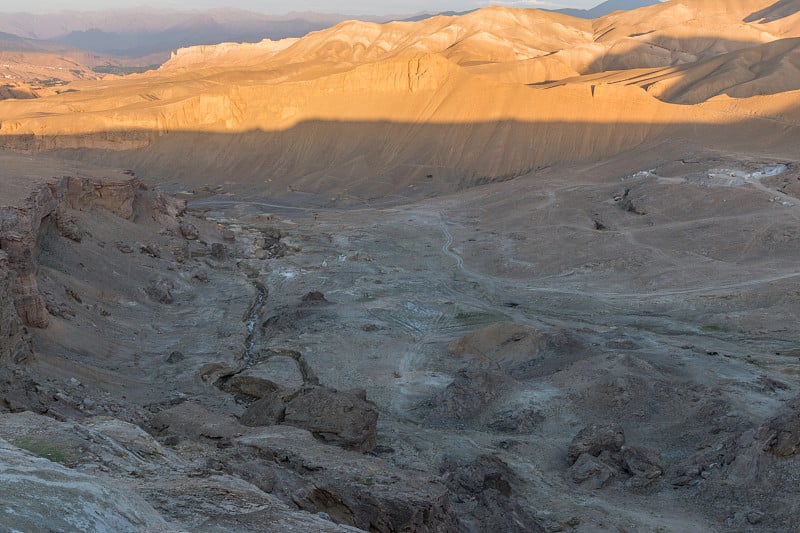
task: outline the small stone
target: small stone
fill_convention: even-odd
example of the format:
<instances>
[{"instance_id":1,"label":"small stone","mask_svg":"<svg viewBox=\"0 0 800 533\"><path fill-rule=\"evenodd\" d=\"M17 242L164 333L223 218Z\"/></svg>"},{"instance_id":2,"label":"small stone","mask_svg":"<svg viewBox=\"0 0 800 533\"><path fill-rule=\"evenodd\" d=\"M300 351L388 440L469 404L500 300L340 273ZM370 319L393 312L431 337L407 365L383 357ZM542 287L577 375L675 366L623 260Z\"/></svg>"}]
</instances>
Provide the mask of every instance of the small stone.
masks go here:
<instances>
[{"instance_id":1,"label":"small stone","mask_svg":"<svg viewBox=\"0 0 800 533\"><path fill-rule=\"evenodd\" d=\"M222 236L223 240L231 242L235 241L236 237L236 236L235 232L229 229L226 229L222 231Z\"/></svg>"},{"instance_id":2,"label":"small stone","mask_svg":"<svg viewBox=\"0 0 800 533\"><path fill-rule=\"evenodd\" d=\"M749 524L754 525L760 524L762 522L765 515L763 512L755 511L751 511L746 515L746 519Z\"/></svg>"},{"instance_id":3,"label":"small stone","mask_svg":"<svg viewBox=\"0 0 800 533\"><path fill-rule=\"evenodd\" d=\"M197 240L199 237L199 231L197 227L193 224L189 223L181 223L180 226L180 231L182 236L187 240Z\"/></svg>"},{"instance_id":4,"label":"small stone","mask_svg":"<svg viewBox=\"0 0 800 533\"><path fill-rule=\"evenodd\" d=\"M175 364L184 360L185 357L183 353L179 351L172 351L166 359L166 362L170 364Z\"/></svg>"},{"instance_id":5,"label":"small stone","mask_svg":"<svg viewBox=\"0 0 800 533\"><path fill-rule=\"evenodd\" d=\"M301 300L305 303L323 303L328 302L323 293L318 291L311 291L304 295Z\"/></svg>"},{"instance_id":6,"label":"small stone","mask_svg":"<svg viewBox=\"0 0 800 533\"><path fill-rule=\"evenodd\" d=\"M159 249L157 245L152 243L145 245L140 246L140 252L151 257L156 258L160 258L161 254Z\"/></svg>"},{"instance_id":7,"label":"small stone","mask_svg":"<svg viewBox=\"0 0 800 533\"><path fill-rule=\"evenodd\" d=\"M175 288L173 283L167 280L157 280L152 282L150 286L145 289L146 294L153 300L159 303L166 304L171 304L175 301L171 291Z\"/></svg>"},{"instance_id":8,"label":"small stone","mask_svg":"<svg viewBox=\"0 0 800 533\"><path fill-rule=\"evenodd\" d=\"M227 256L227 250L224 244L218 243L213 243L211 246L211 254L212 258L217 259L215 260L221 261L225 260Z\"/></svg>"}]
</instances>

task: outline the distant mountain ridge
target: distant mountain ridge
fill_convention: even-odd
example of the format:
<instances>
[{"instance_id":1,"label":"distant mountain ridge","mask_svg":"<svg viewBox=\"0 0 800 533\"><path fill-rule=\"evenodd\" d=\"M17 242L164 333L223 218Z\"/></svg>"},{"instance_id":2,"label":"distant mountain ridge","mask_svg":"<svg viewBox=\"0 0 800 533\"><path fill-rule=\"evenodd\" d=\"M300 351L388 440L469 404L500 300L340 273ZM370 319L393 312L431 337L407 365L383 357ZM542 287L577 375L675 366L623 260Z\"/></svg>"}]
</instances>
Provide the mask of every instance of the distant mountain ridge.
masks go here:
<instances>
[{"instance_id":1,"label":"distant mountain ridge","mask_svg":"<svg viewBox=\"0 0 800 533\"><path fill-rule=\"evenodd\" d=\"M236 9L215 9L204 11L181 11L169 9L143 9L117 9L89 12L65 11L43 14L13 13L0 16L0 32L41 41L46 41L117 58L146 58L143 64L159 63L169 58L171 52L180 48L229 42L259 42L264 39L278 40L303 36L311 32L325 29L350 19L379 23L397 20L416 22L436 16L462 16L475 10L419 14L407 17L399 16L353 16L307 12L295 12L282 15L268 15ZM617 10L629 10L658 3L658 0L609 0L590 10L563 9L556 12L582 18L596 18Z\"/></svg>"},{"instance_id":2,"label":"distant mountain ridge","mask_svg":"<svg viewBox=\"0 0 800 533\"><path fill-rule=\"evenodd\" d=\"M90 12L65 11L45 14L13 13L0 16L0 31L26 38L52 42L101 54L127 58L158 56L163 61L176 49L190 46L216 44L223 42L258 42L265 38L278 39L303 36L311 32L327 28L351 18L345 15L312 13L289 13L285 15L267 15L236 9L216 9L205 11L189 11L138 9L120 9ZM369 22L384 22L392 17L358 17Z\"/></svg>"},{"instance_id":3,"label":"distant mountain ridge","mask_svg":"<svg viewBox=\"0 0 800 533\"><path fill-rule=\"evenodd\" d=\"M608 0L590 9L580 9L568 8L555 10L553 11L580 18L592 19L601 17L616 11L625 11L632 10L660 3L662 0Z\"/></svg>"}]
</instances>

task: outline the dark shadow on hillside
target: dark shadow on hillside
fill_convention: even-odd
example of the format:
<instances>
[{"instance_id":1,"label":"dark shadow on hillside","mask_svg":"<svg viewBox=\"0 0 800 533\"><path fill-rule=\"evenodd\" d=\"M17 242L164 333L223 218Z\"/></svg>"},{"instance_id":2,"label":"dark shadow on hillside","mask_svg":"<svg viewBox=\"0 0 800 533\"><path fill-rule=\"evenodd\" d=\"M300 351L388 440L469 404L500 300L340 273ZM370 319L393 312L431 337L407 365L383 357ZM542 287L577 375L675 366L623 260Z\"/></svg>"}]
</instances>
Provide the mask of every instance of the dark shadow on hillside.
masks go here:
<instances>
[{"instance_id":1,"label":"dark shadow on hillside","mask_svg":"<svg viewBox=\"0 0 800 533\"><path fill-rule=\"evenodd\" d=\"M794 14L800 11L800 3L796 0L778 0L776 3L766 8L753 13L744 19L744 22L753 23L767 23L776 21Z\"/></svg>"},{"instance_id":2,"label":"dark shadow on hillside","mask_svg":"<svg viewBox=\"0 0 800 533\"><path fill-rule=\"evenodd\" d=\"M582 74L593 74L611 71L644 68L662 68L706 60L729 52L752 47L763 43L753 41L713 38L674 38L664 35L654 35L648 33L639 36L647 39L639 41L632 49L628 48L623 52L615 52L613 47L609 52L590 63ZM631 34L630 39L636 38Z\"/></svg>"},{"instance_id":3,"label":"dark shadow on hillside","mask_svg":"<svg viewBox=\"0 0 800 533\"><path fill-rule=\"evenodd\" d=\"M671 89L653 95L665 102L688 105L700 103L716 96L724 94L732 98L745 98L757 95L772 95L789 91L800 90L800 78L790 71L781 76L776 76L784 63L796 64L800 55L800 38L786 38L763 44L759 43L727 42L726 46L741 47L729 53L716 54L709 58L691 62L678 62L674 65L661 65L665 69L674 69L668 75L671 79L669 83ZM606 68L612 70L636 68L635 57L644 51L649 45L643 45L631 54L610 54L599 60L592 68ZM641 87L647 91L661 72L646 72L608 83ZM647 61L641 61L638 66L646 65ZM651 64L651 69L659 66Z\"/></svg>"},{"instance_id":4,"label":"dark shadow on hillside","mask_svg":"<svg viewBox=\"0 0 800 533\"><path fill-rule=\"evenodd\" d=\"M588 123L502 121L461 124L418 124L412 123L307 121L284 131L250 131L232 134L184 131L161 134L151 131L109 131L86 135L43 137L30 135L0 137L0 148L26 152L51 152L61 157L109 167L131 169L145 179L201 191L205 185L223 184L226 191L242 195L276 198L293 198L319 205L351 205L389 199L394 203L446 194L487 183L513 179L559 163L603 160L625 151L686 139L701 146L751 152L761 145L774 153L796 154L796 139L800 133L800 125L752 118L745 122L721 124L683 123Z\"/></svg>"}]
</instances>

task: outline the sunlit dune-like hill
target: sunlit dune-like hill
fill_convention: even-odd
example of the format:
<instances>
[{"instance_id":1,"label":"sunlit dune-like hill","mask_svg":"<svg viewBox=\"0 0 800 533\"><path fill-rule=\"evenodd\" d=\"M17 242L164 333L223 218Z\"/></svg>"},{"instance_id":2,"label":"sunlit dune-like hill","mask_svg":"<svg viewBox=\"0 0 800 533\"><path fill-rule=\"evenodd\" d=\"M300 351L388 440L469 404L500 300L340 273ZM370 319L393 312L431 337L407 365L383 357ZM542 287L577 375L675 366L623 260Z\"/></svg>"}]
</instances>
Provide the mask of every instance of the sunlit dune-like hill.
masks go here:
<instances>
[{"instance_id":1,"label":"sunlit dune-like hill","mask_svg":"<svg viewBox=\"0 0 800 533\"><path fill-rule=\"evenodd\" d=\"M289 189L331 195L335 191L366 197L406 193L410 187L434 194L490 180L511 178L560 161L600 159L634 147L684 138L717 146L752 146L754 136L775 152L795 150L799 131L800 77L797 66L798 2L682 0L587 20L531 9L487 8L461 16L382 24L349 21L298 40L196 47L179 51L160 70L115 80L71 83L71 93L30 101L0 102L0 144L23 151L58 150L71 157L123 165L154 177L172 176L188 183L233 182L245 189L277 195Z\"/></svg>"}]
</instances>

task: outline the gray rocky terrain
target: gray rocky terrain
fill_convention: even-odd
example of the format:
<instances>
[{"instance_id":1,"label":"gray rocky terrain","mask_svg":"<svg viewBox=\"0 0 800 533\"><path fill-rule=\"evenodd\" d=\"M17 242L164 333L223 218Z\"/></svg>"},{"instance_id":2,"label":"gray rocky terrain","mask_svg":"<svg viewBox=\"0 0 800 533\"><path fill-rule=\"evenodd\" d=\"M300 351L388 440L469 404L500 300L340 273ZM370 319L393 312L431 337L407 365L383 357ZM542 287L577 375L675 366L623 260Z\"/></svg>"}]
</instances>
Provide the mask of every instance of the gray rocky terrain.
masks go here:
<instances>
[{"instance_id":1,"label":"gray rocky terrain","mask_svg":"<svg viewBox=\"0 0 800 533\"><path fill-rule=\"evenodd\" d=\"M800 359L797 256L800 252L800 168L796 160L698 150L678 144L653 156L644 149L595 164L563 165L437 198L348 208L309 208L264 198L227 195L224 187L171 196L140 182L134 175L39 157L2 154L0 200L0 529L27 531L378 531L796 531L800 510Z\"/></svg>"}]
</instances>

